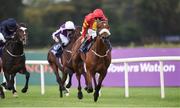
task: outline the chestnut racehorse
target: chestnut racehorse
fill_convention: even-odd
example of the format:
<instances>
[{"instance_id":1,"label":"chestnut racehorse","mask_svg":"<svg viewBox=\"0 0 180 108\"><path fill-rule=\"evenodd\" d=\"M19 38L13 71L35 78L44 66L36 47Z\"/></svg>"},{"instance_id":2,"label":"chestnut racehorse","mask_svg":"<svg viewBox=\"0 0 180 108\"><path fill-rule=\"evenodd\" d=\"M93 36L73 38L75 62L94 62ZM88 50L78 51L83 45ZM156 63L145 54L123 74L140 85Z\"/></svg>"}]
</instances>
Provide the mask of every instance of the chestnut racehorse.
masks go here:
<instances>
[{"instance_id":1,"label":"chestnut racehorse","mask_svg":"<svg viewBox=\"0 0 180 108\"><path fill-rule=\"evenodd\" d=\"M80 81L80 75L81 71L79 67L80 67L80 63L84 62L84 66L87 74L87 83L88 83L87 87L87 91L88 93L93 92L92 81L93 78L95 90L94 95L94 101L96 102L98 99L99 95L99 91L101 88L102 83L107 73L107 70L111 62L111 47L109 39L110 35L109 26L107 21L102 21L97 23L97 35L98 35L94 40L93 44L89 51L85 54L79 51L79 48L81 44L80 39L76 41L76 42L73 49L73 55L72 57L73 67L76 72L77 76L77 79L79 83L78 90L78 98L81 99L82 95ZM99 73L98 82L96 80L96 73Z\"/></svg>"},{"instance_id":2,"label":"chestnut racehorse","mask_svg":"<svg viewBox=\"0 0 180 108\"><path fill-rule=\"evenodd\" d=\"M71 63L72 56L71 58L72 53L71 49L73 46L76 40L81 36L80 31L80 27L76 27L75 31L73 31L73 32L70 36L70 41L68 45L63 49L63 52L60 58L60 60L58 60L56 56L50 51L52 50L49 50L47 60L48 58L48 61L56 76L57 83L59 84L60 97L63 97L63 95L62 91L65 91L67 94L68 92L64 86L67 76L68 74L69 76L69 81L67 85L65 86L68 88L72 87L71 86L71 82L72 76L74 72L73 68L72 67L72 61ZM62 77L60 77L58 69L62 72ZM85 73L83 71L83 75L86 77Z\"/></svg>"}]
</instances>

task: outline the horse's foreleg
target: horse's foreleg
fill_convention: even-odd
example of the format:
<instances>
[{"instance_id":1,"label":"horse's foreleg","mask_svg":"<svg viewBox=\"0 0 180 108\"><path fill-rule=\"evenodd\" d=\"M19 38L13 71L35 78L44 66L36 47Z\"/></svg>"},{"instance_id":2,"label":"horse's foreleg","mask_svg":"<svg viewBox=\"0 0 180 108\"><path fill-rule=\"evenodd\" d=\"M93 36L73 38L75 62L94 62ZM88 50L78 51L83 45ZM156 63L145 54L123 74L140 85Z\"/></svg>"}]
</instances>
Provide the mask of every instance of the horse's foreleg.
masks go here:
<instances>
[{"instance_id":1,"label":"horse's foreleg","mask_svg":"<svg viewBox=\"0 0 180 108\"><path fill-rule=\"evenodd\" d=\"M72 70L69 70L68 73L69 78L68 82L66 86L68 88L70 88L72 84L72 78L73 74Z\"/></svg>"},{"instance_id":2,"label":"horse's foreleg","mask_svg":"<svg viewBox=\"0 0 180 108\"><path fill-rule=\"evenodd\" d=\"M90 71L87 70L87 75L86 73L87 77L87 91L88 93L92 93L93 92L92 81L92 76L90 72Z\"/></svg>"},{"instance_id":3,"label":"horse's foreleg","mask_svg":"<svg viewBox=\"0 0 180 108\"><path fill-rule=\"evenodd\" d=\"M88 86L87 75L85 71L81 74L84 76L85 82L86 87L84 88L87 92Z\"/></svg>"},{"instance_id":4,"label":"horse's foreleg","mask_svg":"<svg viewBox=\"0 0 180 108\"><path fill-rule=\"evenodd\" d=\"M30 76L30 74L25 68L25 73L22 74L25 74L26 80L24 88L20 91L23 93L26 93L28 89L28 85Z\"/></svg>"},{"instance_id":5,"label":"horse's foreleg","mask_svg":"<svg viewBox=\"0 0 180 108\"><path fill-rule=\"evenodd\" d=\"M56 64L51 64L51 66L54 71L55 77L56 75L56 80L59 85L60 97L63 97L62 88L63 87L61 78L60 77L58 70L58 66L54 65Z\"/></svg>"},{"instance_id":6,"label":"horse's foreleg","mask_svg":"<svg viewBox=\"0 0 180 108\"><path fill-rule=\"evenodd\" d=\"M19 96L17 95L17 91L16 91L14 83L15 81L14 80L16 73L14 74L12 74L10 78L10 83L8 83L9 85L8 84L9 88L12 88L12 92L14 97L15 97Z\"/></svg>"},{"instance_id":7,"label":"horse's foreleg","mask_svg":"<svg viewBox=\"0 0 180 108\"><path fill-rule=\"evenodd\" d=\"M69 95L69 91L65 88L65 83L67 79L67 72L63 70L62 73L62 88L63 92L67 97Z\"/></svg>"},{"instance_id":8,"label":"horse's foreleg","mask_svg":"<svg viewBox=\"0 0 180 108\"><path fill-rule=\"evenodd\" d=\"M77 73L76 76L76 77L78 81L78 98L81 99L83 98L83 95L81 89L82 89L80 79L81 79L81 75Z\"/></svg>"},{"instance_id":9,"label":"horse's foreleg","mask_svg":"<svg viewBox=\"0 0 180 108\"><path fill-rule=\"evenodd\" d=\"M6 82L4 82L1 84L5 89L10 90L8 88L8 84L10 81L10 75L6 72L4 72L4 77L5 75Z\"/></svg>"},{"instance_id":10,"label":"horse's foreleg","mask_svg":"<svg viewBox=\"0 0 180 108\"><path fill-rule=\"evenodd\" d=\"M97 86L95 86L94 99L95 103L97 101L99 96L99 92L101 88L102 82L104 79L106 75L107 74L100 74L98 81L98 82ZM95 75L94 74L93 79L95 79Z\"/></svg>"},{"instance_id":11,"label":"horse's foreleg","mask_svg":"<svg viewBox=\"0 0 180 108\"><path fill-rule=\"evenodd\" d=\"M17 91L15 89L14 86L14 79L16 74L10 74L12 75L6 74L5 73L6 81L7 82L5 88L9 90L13 90L13 93Z\"/></svg>"},{"instance_id":12,"label":"horse's foreleg","mask_svg":"<svg viewBox=\"0 0 180 108\"><path fill-rule=\"evenodd\" d=\"M4 99L5 98L5 94L4 94L3 89L0 84L0 98Z\"/></svg>"},{"instance_id":13,"label":"horse's foreleg","mask_svg":"<svg viewBox=\"0 0 180 108\"><path fill-rule=\"evenodd\" d=\"M96 80L96 76L94 75L93 79L94 83L94 87L96 91L97 84Z\"/></svg>"}]
</instances>

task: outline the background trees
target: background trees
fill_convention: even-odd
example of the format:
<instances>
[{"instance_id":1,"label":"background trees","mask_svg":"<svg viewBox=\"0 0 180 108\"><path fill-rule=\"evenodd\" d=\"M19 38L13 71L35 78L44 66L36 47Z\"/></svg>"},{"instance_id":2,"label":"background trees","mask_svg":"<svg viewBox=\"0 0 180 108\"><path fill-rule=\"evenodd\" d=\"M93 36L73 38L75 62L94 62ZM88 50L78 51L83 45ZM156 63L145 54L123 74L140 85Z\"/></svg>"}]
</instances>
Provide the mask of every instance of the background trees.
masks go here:
<instances>
[{"instance_id":1,"label":"background trees","mask_svg":"<svg viewBox=\"0 0 180 108\"><path fill-rule=\"evenodd\" d=\"M65 22L65 21L70 20L74 21L76 25L80 25L81 27L85 15L90 12L96 8L103 8L106 15L108 17L111 28L112 35L111 38L113 45L127 45L133 43L136 45L142 45L148 43L155 43L163 41L166 36L179 36L180 32L180 0L21 0L23 1L17 0L1 0L0 3L1 4L0 9L0 20L2 20L9 17L13 17L20 21L26 22L28 25L30 35L29 36L29 47L45 47L49 46L52 42L51 36L52 32L56 30L58 26Z\"/></svg>"}]
</instances>

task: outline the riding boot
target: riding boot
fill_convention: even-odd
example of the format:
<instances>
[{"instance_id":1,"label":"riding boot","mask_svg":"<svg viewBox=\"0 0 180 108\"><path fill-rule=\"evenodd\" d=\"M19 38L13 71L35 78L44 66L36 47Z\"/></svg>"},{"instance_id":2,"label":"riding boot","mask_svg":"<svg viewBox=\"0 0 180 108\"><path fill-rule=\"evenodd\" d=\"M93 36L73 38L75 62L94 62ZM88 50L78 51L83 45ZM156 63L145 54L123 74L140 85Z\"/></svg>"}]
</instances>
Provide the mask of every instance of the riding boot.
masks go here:
<instances>
[{"instance_id":1,"label":"riding boot","mask_svg":"<svg viewBox=\"0 0 180 108\"><path fill-rule=\"evenodd\" d=\"M88 52L91 46L92 41L91 37L90 39L85 39L80 48L80 51L84 53Z\"/></svg>"},{"instance_id":2,"label":"riding boot","mask_svg":"<svg viewBox=\"0 0 180 108\"><path fill-rule=\"evenodd\" d=\"M63 50L61 43L58 43L54 45L51 51L57 58L61 57Z\"/></svg>"}]
</instances>

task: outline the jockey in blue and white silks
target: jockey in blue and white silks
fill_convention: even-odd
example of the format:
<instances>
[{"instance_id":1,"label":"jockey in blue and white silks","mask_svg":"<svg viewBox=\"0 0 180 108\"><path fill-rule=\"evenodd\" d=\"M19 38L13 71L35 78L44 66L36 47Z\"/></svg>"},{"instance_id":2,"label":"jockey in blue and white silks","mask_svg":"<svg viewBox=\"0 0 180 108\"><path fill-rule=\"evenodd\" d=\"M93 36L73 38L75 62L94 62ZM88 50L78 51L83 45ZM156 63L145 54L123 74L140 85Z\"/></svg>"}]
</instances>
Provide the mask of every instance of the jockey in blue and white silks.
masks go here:
<instances>
[{"instance_id":1,"label":"jockey in blue and white silks","mask_svg":"<svg viewBox=\"0 0 180 108\"><path fill-rule=\"evenodd\" d=\"M67 46L70 40L69 41L69 36L72 32L73 31L75 30L75 26L73 22L72 21L68 21L66 22L62 25L60 26L58 30L55 31L52 35L53 40L56 42L53 46L51 50L51 52L55 55L57 56L55 57L59 57L61 56L63 47Z\"/></svg>"},{"instance_id":2,"label":"jockey in blue and white silks","mask_svg":"<svg viewBox=\"0 0 180 108\"><path fill-rule=\"evenodd\" d=\"M17 24L16 20L12 18L9 18L5 20L0 23L0 58L2 54L2 48L8 40L12 39L14 36L15 31L16 33L17 28Z\"/></svg>"}]
</instances>

